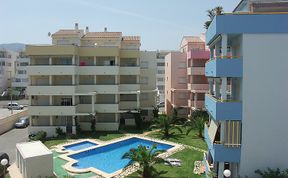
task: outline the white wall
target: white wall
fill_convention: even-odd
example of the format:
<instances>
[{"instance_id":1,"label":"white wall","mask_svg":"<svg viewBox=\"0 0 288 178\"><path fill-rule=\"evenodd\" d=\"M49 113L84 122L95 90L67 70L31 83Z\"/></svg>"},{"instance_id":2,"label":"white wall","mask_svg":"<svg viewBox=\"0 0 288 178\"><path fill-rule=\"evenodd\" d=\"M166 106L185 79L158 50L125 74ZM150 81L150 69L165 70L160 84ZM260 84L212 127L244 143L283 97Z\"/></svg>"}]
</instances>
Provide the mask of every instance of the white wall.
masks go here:
<instances>
[{"instance_id":1,"label":"white wall","mask_svg":"<svg viewBox=\"0 0 288 178\"><path fill-rule=\"evenodd\" d=\"M241 178L246 175L256 177L253 172L257 169L266 169L267 167L276 168L288 168L288 156L287 152L288 148L287 130L288 120L287 115L288 97L287 93L288 89L287 75L288 69L288 58L287 54L288 48L288 34L247 34L243 36L243 57L244 61L243 68L243 111L242 134L240 173Z\"/></svg>"}]
</instances>

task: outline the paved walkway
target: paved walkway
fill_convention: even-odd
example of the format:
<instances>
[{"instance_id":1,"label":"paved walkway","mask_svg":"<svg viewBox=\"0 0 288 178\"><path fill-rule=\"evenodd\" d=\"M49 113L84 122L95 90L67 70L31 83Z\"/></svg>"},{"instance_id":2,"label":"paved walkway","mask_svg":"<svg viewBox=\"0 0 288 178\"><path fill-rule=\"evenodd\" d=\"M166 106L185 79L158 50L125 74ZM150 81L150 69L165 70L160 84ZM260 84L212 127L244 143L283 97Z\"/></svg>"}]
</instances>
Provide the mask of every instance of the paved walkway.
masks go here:
<instances>
[{"instance_id":1,"label":"paved walkway","mask_svg":"<svg viewBox=\"0 0 288 178\"><path fill-rule=\"evenodd\" d=\"M0 108L0 119L7 118L5 117L11 116L11 110L9 110L6 108ZM15 114L24 111L22 110L13 110L13 114Z\"/></svg>"},{"instance_id":2,"label":"paved walkway","mask_svg":"<svg viewBox=\"0 0 288 178\"><path fill-rule=\"evenodd\" d=\"M10 164L14 163L15 162L16 152L16 143L28 141L28 129L26 128L24 129L13 129L7 132L0 136L0 152L3 152L7 153L10 159Z\"/></svg>"}]
</instances>

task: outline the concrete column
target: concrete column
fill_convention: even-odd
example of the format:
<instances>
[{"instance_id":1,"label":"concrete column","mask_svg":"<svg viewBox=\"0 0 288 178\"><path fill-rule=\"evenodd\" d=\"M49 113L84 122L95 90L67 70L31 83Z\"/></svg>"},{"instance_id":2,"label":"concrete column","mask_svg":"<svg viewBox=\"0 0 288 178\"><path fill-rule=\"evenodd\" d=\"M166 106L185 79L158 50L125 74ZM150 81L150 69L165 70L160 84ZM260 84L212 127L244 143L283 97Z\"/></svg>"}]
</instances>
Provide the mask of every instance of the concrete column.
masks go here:
<instances>
[{"instance_id":1,"label":"concrete column","mask_svg":"<svg viewBox=\"0 0 288 178\"><path fill-rule=\"evenodd\" d=\"M72 96L72 105L75 106L76 105L76 101L75 97L77 96L73 95Z\"/></svg>"},{"instance_id":2,"label":"concrete column","mask_svg":"<svg viewBox=\"0 0 288 178\"><path fill-rule=\"evenodd\" d=\"M115 56L115 64L116 66L120 66L120 64L119 57L117 56Z\"/></svg>"},{"instance_id":3,"label":"concrete column","mask_svg":"<svg viewBox=\"0 0 288 178\"><path fill-rule=\"evenodd\" d=\"M220 124L221 122L220 129L220 140L221 144L225 142L225 121L221 121Z\"/></svg>"},{"instance_id":4,"label":"concrete column","mask_svg":"<svg viewBox=\"0 0 288 178\"><path fill-rule=\"evenodd\" d=\"M194 93L194 106L197 110L198 106L197 105L197 99L198 101L197 97L197 93Z\"/></svg>"},{"instance_id":5,"label":"concrete column","mask_svg":"<svg viewBox=\"0 0 288 178\"><path fill-rule=\"evenodd\" d=\"M75 120L75 116L72 116L72 126L75 126L76 124Z\"/></svg>"},{"instance_id":6,"label":"concrete column","mask_svg":"<svg viewBox=\"0 0 288 178\"><path fill-rule=\"evenodd\" d=\"M137 109L140 108L140 92L137 92Z\"/></svg>"},{"instance_id":7,"label":"concrete column","mask_svg":"<svg viewBox=\"0 0 288 178\"><path fill-rule=\"evenodd\" d=\"M95 67L97 62L96 61L96 56L94 56L94 63Z\"/></svg>"},{"instance_id":8,"label":"concrete column","mask_svg":"<svg viewBox=\"0 0 288 178\"><path fill-rule=\"evenodd\" d=\"M49 121L50 126L53 126L53 116L50 116Z\"/></svg>"},{"instance_id":9,"label":"concrete column","mask_svg":"<svg viewBox=\"0 0 288 178\"><path fill-rule=\"evenodd\" d=\"M215 95L218 99L220 96L220 81L219 80L215 80Z\"/></svg>"},{"instance_id":10,"label":"concrete column","mask_svg":"<svg viewBox=\"0 0 288 178\"><path fill-rule=\"evenodd\" d=\"M52 57L49 57L49 65L52 65Z\"/></svg>"},{"instance_id":11,"label":"concrete column","mask_svg":"<svg viewBox=\"0 0 288 178\"><path fill-rule=\"evenodd\" d=\"M115 113L115 122L117 123L119 119L118 118L119 114L118 116L118 113Z\"/></svg>"},{"instance_id":12,"label":"concrete column","mask_svg":"<svg viewBox=\"0 0 288 178\"><path fill-rule=\"evenodd\" d=\"M224 162L219 162L218 173L218 178L224 178L223 172L224 170Z\"/></svg>"},{"instance_id":13,"label":"concrete column","mask_svg":"<svg viewBox=\"0 0 288 178\"><path fill-rule=\"evenodd\" d=\"M115 103L119 103L119 94L115 94Z\"/></svg>"},{"instance_id":14,"label":"concrete column","mask_svg":"<svg viewBox=\"0 0 288 178\"><path fill-rule=\"evenodd\" d=\"M51 75L49 75L49 85L52 85L53 81L53 76Z\"/></svg>"},{"instance_id":15,"label":"concrete column","mask_svg":"<svg viewBox=\"0 0 288 178\"><path fill-rule=\"evenodd\" d=\"M96 112L95 111L95 97L94 93L91 97L92 98L92 102L91 103L92 107L91 110L92 108L92 113Z\"/></svg>"},{"instance_id":16,"label":"concrete column","mask_svg":"<svg viewBox=\"0 0 288 178\"><path fill-rule=\"evenodd\" d=\"M228 45L227 47L228 42L228 38L227 34L223 34L221 35L222 37L221 42L222 50L221 48L222 54L221 55L222 57L227 56L227 49Z\"/></svg>"},{"instance_id":17,"label":"concrete column","mask_svg":"<svg viewBox=\"0 0 288 178\"><path fill-rule=\"evenodd\" d=\"M72 85L75 85L76 84L75 80L76 82L75 78L75 75L72 75Z\"/></svg>"},{"instance_id":18,"label":"concrete column","mask_svg":"<svg viewBox=\"0 0 288 178\"><path fill-rule=\"evenodd\" d=\"M53 105L53 96L51 94L49 97L49 105Z\"/></svg>"},{"instance_id":19,"label":"concrete column","mask_svg":"<svg viewBox=\"0 0 288 178\"><path fill-rule=\"evenodd\" d=\"M75 55L73 55L72 58L72 65L75 65L76 64Z\"/></svg>"},{"instance_id":20,"label":"concrete column","mask_svg":"<svg viewBox=\"0 0 288 178\"><path fill-rule=\"evenodd\" d=\"M221 80L222 81L221 84L221 100L227 100L227 95L226 91L227 87L227 77L222 77Z\"/></svg>"},{"instance_id":21,"label":"concrete column","mask_svg":"<svg viewBox=\"0 0 288 178\"><path fill-rule=\"evenodd\" d=\"M238 176L238 167L237 163L230 163L231 178L237 178Z\"/></svg>"}]
</instances>

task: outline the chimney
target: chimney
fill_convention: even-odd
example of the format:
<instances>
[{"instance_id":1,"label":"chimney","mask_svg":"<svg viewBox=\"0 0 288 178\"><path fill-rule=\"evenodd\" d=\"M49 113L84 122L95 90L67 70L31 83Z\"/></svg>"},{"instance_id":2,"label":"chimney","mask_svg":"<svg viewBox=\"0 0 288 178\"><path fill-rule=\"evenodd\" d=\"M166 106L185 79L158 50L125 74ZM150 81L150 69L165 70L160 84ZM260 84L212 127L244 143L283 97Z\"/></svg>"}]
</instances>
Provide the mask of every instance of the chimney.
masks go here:
<instances>
[{"instance_id":1,"label":"chimney","mask_svg":"<svg viewBox=\"0 0 288 178\"><path fill-rule=\"evenodd\" d=\"M86 26L85 31L86 35L89 31L89 27L87 26Z\"/></svg>"},{"instance_id":2,"label":"chimney","mask_svg":"<svg viewBox=\"0 0 288 178\"><path fill-rule=\"evenodd\" d=\"M104 32L107 32L107 27L104 27Z\"/></svg>"},{"instance_id":3,"label":"chimney","mask_svg":"<svg viewBox=\"0 0 288 178\"><path fill-rule=\"evenodd\" d=\"M78 30L78 23L75 23L75 30Z\"/></svg>"}]
</instances>

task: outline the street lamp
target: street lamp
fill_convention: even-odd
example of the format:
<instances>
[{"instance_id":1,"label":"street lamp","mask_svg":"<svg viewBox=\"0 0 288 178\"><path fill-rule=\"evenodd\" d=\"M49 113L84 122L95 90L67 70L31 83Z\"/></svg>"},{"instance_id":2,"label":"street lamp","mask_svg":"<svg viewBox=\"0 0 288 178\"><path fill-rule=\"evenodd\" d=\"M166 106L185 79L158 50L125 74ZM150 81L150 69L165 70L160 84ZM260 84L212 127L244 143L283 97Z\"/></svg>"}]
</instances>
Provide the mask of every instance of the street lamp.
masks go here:
<instances>
[{"instance_id":1,"label":"street lamp","mask_svg":"<svg viewBox=\"0 0 288 178\"><path fill-rule=\"evenodd\" d=\"M5 178L6 176L5 177L6 171L6 165L8 164L8 160L5 158L1 160L1 165L4 166L4 173L3 171L4 175L3 173L4 177Z\"/></svg>"},{"instance_id":2,"label":"street lamp","mask_svg":"<svg viewBox=\"0 0 288 178\"><path fill-rule=\"evenodd\" d=\"M227 169L223 171L223 175L226 177L230 177L231 175L231 171Z\"/></svg>"}]
</instances>

